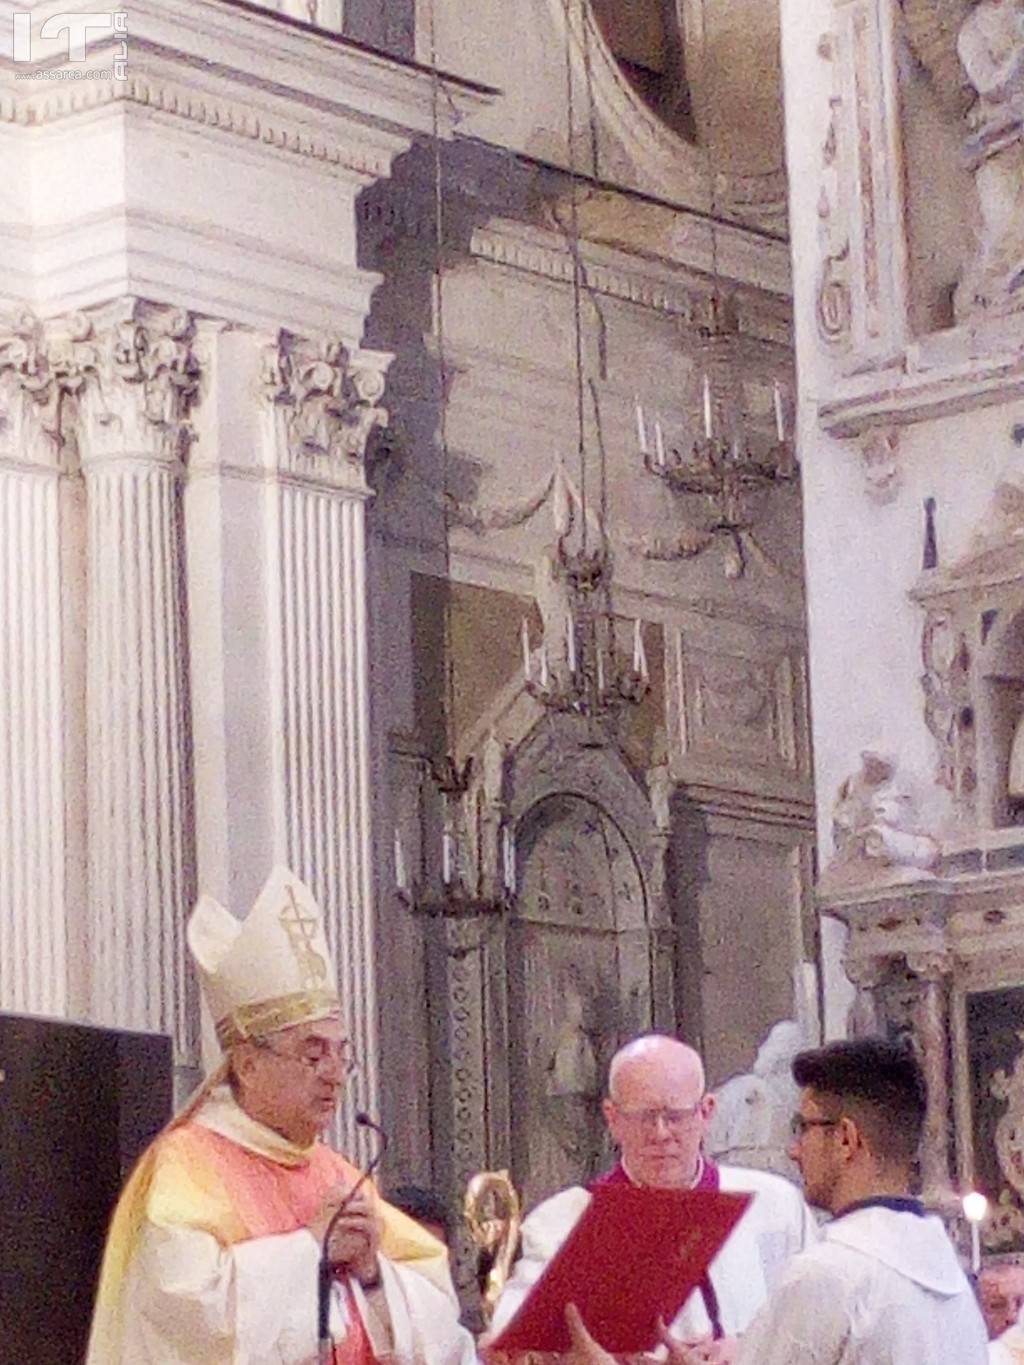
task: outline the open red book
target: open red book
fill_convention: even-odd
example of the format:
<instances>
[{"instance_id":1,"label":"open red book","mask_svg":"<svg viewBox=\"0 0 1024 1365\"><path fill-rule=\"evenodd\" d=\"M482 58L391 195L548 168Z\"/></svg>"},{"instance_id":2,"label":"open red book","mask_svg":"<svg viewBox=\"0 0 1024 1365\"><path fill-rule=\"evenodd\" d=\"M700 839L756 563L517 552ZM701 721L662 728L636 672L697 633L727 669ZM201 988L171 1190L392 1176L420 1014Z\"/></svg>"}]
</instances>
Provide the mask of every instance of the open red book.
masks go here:
<instances>
[{"instance_id":1,"label":"open red book","mask_svg":"<svg viewBox=\"0 0 1024 1365\"><path fill-rule=\"evenodd\" d=\"M590 1204L512 1320L492 1344L497 1351L566 1351L570 1343L564 1316L566 1304L575 1303L589 1331L602 1346L614 1353L643 1352L658 1344L657 1323L659 1318L670 1324L742 1216L753 1196L737 1193L665 1190L627 1186L611 1186L596 1190Z\"/></svg>"}]
</instances>

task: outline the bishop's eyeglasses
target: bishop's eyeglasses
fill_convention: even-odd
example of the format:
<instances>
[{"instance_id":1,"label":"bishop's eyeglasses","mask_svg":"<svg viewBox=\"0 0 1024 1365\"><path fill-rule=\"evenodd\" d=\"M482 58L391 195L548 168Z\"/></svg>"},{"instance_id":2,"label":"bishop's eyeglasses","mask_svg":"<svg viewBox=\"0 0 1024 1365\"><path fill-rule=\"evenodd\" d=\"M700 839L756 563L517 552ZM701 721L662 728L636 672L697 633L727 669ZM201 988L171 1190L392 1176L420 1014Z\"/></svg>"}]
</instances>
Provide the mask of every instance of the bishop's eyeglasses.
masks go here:
<instances>
[{"instance_id":1,"label":"bishop's eyeglasses","mask_svg":"<svg viewBox=\"0 0 1024 1365\"><path fill-rule=\"evenodd\" d=\"M276 1057L295 1062L312 1072L317 1073L328 1067L349 1076L358 1070L358 1062L353 1045L347 1038L335 1044L313 1038L296 1050L275 1047L266 1039L251 1039L254 1045Z\"/></svg>"}]
</instances>

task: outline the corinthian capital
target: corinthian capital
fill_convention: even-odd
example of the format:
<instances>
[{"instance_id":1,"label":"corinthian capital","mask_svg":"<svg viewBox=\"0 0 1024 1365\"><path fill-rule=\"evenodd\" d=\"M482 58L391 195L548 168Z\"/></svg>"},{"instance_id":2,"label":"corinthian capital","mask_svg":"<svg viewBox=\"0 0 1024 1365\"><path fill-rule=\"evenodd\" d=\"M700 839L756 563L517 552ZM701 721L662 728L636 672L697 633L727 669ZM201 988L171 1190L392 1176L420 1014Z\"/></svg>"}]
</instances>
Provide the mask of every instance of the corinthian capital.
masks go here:
<instances>
[{"instance_id":1,"label":"corinthian capital","mask_svg":"<svg viewBox=\"0 0 1024 1365\"><path fill-rule=\"evenodd\" d=\"M86 386L79 405L82 431L82 458L86 464L126 458L174 464L185 461L194 435L189 416L199 396L201 368L194 349L195 326L193 317L184 310L134 299L96 313L92 319L100 359L98 384Z\"/></svg>"},{"instance_id":2,"label":"corinthian capital","mask_svg":"<svg viewBox=\"0 0 1024 1365\"><path fill-rule=\"evenodd\" d=\"M277 343L267 354L264 379L265 391L283 420L284 445L279 463L292 473L345 483L353 466L361 478L367 442L373 428L387 424L388 412L378 404L384 393L386 370L391 357L377 352L350 352L339 339L330 337L310 340L282 330Z\"/></svg>"},{"instance_id":3,"label":"corinthian capital","mask_svg":"<svg viewBox=\"0 0 1024 1365\"><path fill-rule=\"evenodd\" d=\"M11 447L24 461L48 464L73 464L77 445L73 406L87 385L97 380L101 362L100 348L94 338L91 320L81 312L43 322L26 311L0 333L0 378L6 399L3 425L11 439Z\"/></svg>"}]
</instances>

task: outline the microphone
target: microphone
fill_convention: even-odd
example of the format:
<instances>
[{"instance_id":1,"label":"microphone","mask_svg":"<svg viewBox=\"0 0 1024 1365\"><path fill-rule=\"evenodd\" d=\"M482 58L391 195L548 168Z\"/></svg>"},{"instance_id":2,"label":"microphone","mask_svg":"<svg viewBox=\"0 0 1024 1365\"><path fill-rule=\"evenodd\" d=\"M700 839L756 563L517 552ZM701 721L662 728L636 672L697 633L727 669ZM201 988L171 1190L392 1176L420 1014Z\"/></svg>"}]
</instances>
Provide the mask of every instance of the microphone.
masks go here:
<instances>
[{"instance_id":1,"label":"microphone","mask_svg":"<svg viewBox=\"0 0 1024 1365\"><path fill-rule=\"evenodd\" d=\"M329 1257L330 1240L336 1225L364 1184L368 1181L379 1165L387 1150L389 1140L386 1131L364 1111L357 1111L354 1118L358 1127L370 1129L378 1139L377 1150L341 1202L329 1221L323 1237L318 1271L317 1335L318 1345L318 1365L332 1365L333 1345L329 1327L332 1266Z\"/></svg>"}]
</instances>

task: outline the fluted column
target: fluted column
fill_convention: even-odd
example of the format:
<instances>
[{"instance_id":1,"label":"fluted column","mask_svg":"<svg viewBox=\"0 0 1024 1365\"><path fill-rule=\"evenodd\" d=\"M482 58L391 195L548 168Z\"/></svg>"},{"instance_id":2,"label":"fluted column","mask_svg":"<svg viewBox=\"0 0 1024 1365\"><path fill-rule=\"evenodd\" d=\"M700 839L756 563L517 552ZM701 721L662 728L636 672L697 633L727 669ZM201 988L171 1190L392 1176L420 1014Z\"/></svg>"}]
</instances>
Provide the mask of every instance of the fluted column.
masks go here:
<instances>
[{"instance_id":1,"label":"fluted column","mask_svg":"<svg viewBox=\"0 0 1024 1365\"><path fill-rule=\"evenodd\" d=\"M68 824L69 709L73 709L75 688L64 629L65 607L74 590L62 568L62 488L74 474L74 449L63 428L64 401L91 370L91 350L77 342L78 319L59 320L47 328L26 317L14 332L0 338L0 716L0 1009L62 1016L73 1008L74 994L68 972L69 926L76 914L77 878L68 876L69 840Z\"/></svg>"},{"instance_id":2,"label":"fluted column","mask_svg":"<svg viewBox=\"0 0 1024 1365\"><path fill-rule=\"evenodd\" d=\"M180 483L190 438L188 416L198 394L198 366L192 349L192 320L179 311L133 303L124 314L104 323L100 382L83 394L81 450L88 506L87 719L88 903L91 976L90 1016L101 1023L170 1033L178 1066L193 1066L197 1059L197 1022L194 994L185 958L184 925L195 893L184 611Z\"/></svg>"},{"instance_id":3,"label":"fluted column","mask_svg":"<svg viewBox=\"0 0 1024 1365\"><path fill-rule=\"evenodd\" d=\"M310 342L284 333L268 356L269 454L272 467L269 569L275 808L275 835L280 856L312 885L323 910L336 959L345 1028L362 1063L350 1087L353 1103L340 1136L347 1150L355 1151L359 1140L350 1115L355 1107L379 1113L378 1065L379 1037L369 789L370 751L366 604L365 501L369 494L362 465L367 437L387 416L375 403L382 396L387 356L350 352L338 341Z\"/></svg>"}]
</instances>

